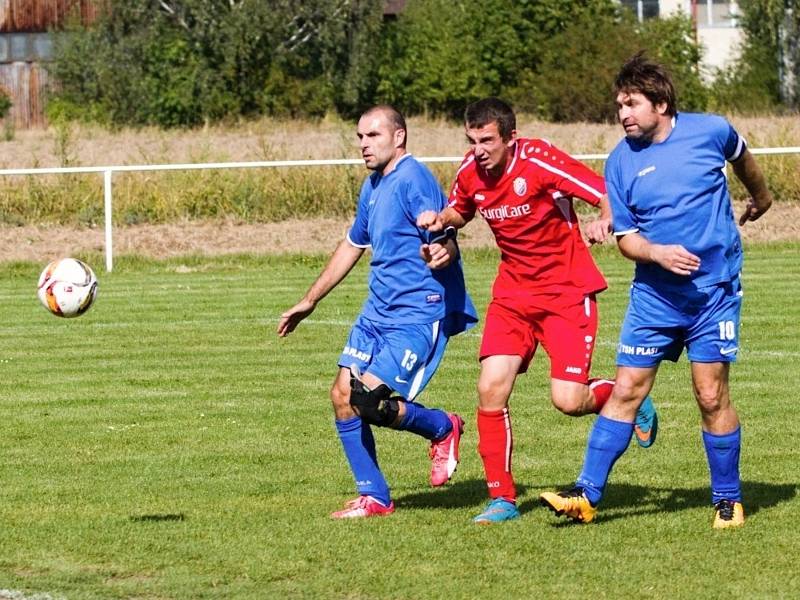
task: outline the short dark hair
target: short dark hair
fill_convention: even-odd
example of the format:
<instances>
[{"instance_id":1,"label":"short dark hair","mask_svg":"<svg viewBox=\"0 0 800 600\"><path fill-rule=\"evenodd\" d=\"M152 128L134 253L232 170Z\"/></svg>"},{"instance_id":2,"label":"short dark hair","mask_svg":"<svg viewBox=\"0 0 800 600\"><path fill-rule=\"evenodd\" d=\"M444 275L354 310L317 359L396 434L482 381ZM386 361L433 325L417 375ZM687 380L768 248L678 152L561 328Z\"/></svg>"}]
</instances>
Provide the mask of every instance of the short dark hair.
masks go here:
<instances>
[{"instance_id":1,"label":"short dark hair","mask_svg":"<svg viewBox=\"0 0 800 600\"><path fill-rule=\"evenodd\" d=\"M391 105L385 104L380 104L367 109L362 115L362 117L370 115L377 112L382 112L386 117L395 132L401 128L405 133L403 148L406 144L408 139L408 132L405 119L402 113Z\"/></svg>"},{"instance_id":2,"label":"short dark hair","mask_svg":"<svg viewBox=\"0 0 800 600\"><path fill-rule=\"evenodd\" d=\"M614 81L614 88L615 94L624 93L642 93L654 106L663 103L667 106L666 114L673 116L677 113L676 102L676 95L675 88L668 70L662 65L648 59L642 51L630 58L621 68Z\"/></svg>"},{"instance_id":3,"label":"short dark hair","mask_svg":"<svg viewBox=\"0 0 800 600\"><path fill-rule=\"evenodd\" d=\"M503 140L510 140L513 131L516 129L516 118L512 107L501 99L494 97L488 97L470 104L465 111L465 124L471 128L478 128L483 127L495 121L500 135Z\"/></svg>"}]
</instances>

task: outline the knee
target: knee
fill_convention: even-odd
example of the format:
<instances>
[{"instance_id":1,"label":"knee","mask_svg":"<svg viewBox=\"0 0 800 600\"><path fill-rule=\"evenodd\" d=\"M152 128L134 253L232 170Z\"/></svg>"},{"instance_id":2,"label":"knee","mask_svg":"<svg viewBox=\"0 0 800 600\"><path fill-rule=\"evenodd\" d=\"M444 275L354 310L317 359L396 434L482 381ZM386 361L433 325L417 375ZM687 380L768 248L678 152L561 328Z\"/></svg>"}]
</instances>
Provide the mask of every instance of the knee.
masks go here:
<instances>
[{"instance_id":1,"label":"knee","mask_svg":"<svg viewBox=\"0 0 800 600\"><path fill-rule=\"evenodd\" d=\"M506 407L508 399L510 395L510 388L499 382L484 379L480 379L477 388L480 408L486 410L500 410Z\"/></svg>"},{"instance_id":2,"label":"knee","mask_svg":"<svg viewBox=\"0 0 800 600\"><path fill-rule=\"evenodd\" d=\"M335 414L338 419L348 418L354 415L354 414L350 405L350 391L349 386L344 387L337 382L335 382L330 391L330 397L333 409Z\"/></svg>"},{"instance_id":3,"label":"knee","mask_svg":"<svg viewBox=\"0 0 800 600\"><path fill-rule=\"evenodd\" d=\"M713 382L694 386L694 391L695 397L701 412L708 414L717 412L724 408L728 403L727 388L720 382Z\"/></svg>"},{"instance_id":4,"label":"knee","mask_svg":"<svg viewBox=\"0 0 800 600\"><path fill-rule=\"evenodd\" d=\"M612 398L618 403L622 404L633 403L640 403L647 394L649 390L645 384L637 382L618 378L615 382L612 394Z\"/></svg>"},{"instance_id":5,"label":"knee","mask_svg":"<svg viewBox=\"0 0 800 600\"><path fill-rule=\"evenodd\" d=\"M367 423L382 427L396 427L400 421L400 402L402 398L398 396L392 396L392 391L386 384L380 384L373 390L368 389L361 381L353 378L350 383L349 405L352 411L359 416Z\"/></svg>"},{"instance_id":6,"label":"knee","mask_svg":"<svg viewBox=\"0 0 800 600\"><path fill-rule=\"evenodd\" d=\"M586 403L583 398L572 394L566 394L553 392L551 395L551 401L554 407L564 414L570 416L580 416L587 413Z\"/></svg>"}]
</instances>

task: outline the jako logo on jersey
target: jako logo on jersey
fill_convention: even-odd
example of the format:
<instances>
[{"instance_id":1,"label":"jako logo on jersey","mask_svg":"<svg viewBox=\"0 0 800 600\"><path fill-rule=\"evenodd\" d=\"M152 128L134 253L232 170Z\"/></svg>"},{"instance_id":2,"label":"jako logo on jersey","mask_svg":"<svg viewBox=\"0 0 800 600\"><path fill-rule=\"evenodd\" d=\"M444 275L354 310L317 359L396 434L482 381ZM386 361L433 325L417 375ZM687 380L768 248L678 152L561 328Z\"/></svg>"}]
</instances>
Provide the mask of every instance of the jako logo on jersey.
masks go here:
<instances>
[{"instance_id":1,"label":"jako logo on jersey","mask_svg":"<svg viewBox=\"0 0 800 600\"><path fill-rule=\"evenodd\" d=\"M347 346L344 347L343 354L354 357L362 361L367 362L370 360L371 356L370 354L360 351L358 349Z\"/></svg>"},{"instance_id":2,"label":"jako logo on jersey","mask_svg":"<svg viewBox=\"0 0 800 600\"><path fill-rule=\"evenodd\" d=\"M494 208L479 208L479 211L485 220L489 221L491 220L502 221L508 218L514 218L524 216L531 214L531 206L527 203L519 206L511 207L504 205Z\"/></svg>"},{"instance_id":3,"label":"jako logo on jersey","mask_svg":"<svg viewBox=\"0 0 800 600\"><path fill-rule=\"evenodd\" d=\"M580 367L577 367L570 366L566 367L565 372L575 374L581 374L582 370Z\"/></svg>"},{"instance_id":4,"label":"jako logo on jersey","mask_svg":"<svg viewBox=\"0 0 800 600\"><path fill-rule=\"evenodd\" d=\"M479 194L477 192L474 196L474 200L477 202L479 202L485 200L485 196L483 194Z\"/></svg>"},{"instance_id":5,"label":"jako logo on jersey","mask_svg":"<svg viewBox=\"0 0 800 600\"><path fill-rule=\"evenodd\" d=\"M650 166L645 168L638 172L637 176L640 177L647 175L647 174L655 171L656 167L652 165Z\"/></svg>"},{"instance_id":6,"label":"jako logo on jersey","mask_svg":"<svg viewBox=\"0 0 800 600\"><path fill-rule=\"evenodd\" d=\"M426 296L426 302L429 303L434 303L441 302L442 298L440 294L430 294Z\"/></svg>"},{"instance_id":7,"label":"jako logo on jersey","mask_svg":"<svg viewBox=\"0 0 800 600\"><path fill-rule=\"evenodd\" d=\"M521 177L517 177L513 182L513 188L515 192L519 196L524 196L527 191L527 183L525 179Z\"/></svg>"}]
</instances>

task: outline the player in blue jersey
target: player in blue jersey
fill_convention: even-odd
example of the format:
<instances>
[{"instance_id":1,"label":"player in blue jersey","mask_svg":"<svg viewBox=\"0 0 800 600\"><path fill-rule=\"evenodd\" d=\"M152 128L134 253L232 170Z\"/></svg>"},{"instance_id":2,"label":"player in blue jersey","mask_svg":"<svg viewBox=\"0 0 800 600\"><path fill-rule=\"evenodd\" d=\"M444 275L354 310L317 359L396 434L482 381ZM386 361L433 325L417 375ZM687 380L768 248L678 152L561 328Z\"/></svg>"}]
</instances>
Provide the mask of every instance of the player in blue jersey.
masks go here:
<instances>
[{"instance_id":1,"label":"player in blue jersey","mask_svg":"<svg viewBox=\"0 0 800 600\"><path fill-rule=\"evenodd\" d=\"M639 53L623 66L615 81L618 115L626 136L611 153L604 171L613 214L613 228L622 254L637 263L629 303L618 343L616 382L612 395L599 415L589 437L583 468L573 489L558 493L546 492L539 497L543 505L580 523L593 520L613 464L627 449L636 410L653 385L661 360L676 361L685 347L691 366L694 395L702 417L702 436L710 470L712 501L715 507L714 528L736 527L744 523L739 469L740 425L728 391L729 367L737 355L742 292L739 276L742 263L742 248L723 169L727 160L751 196L738 224L759 219L773 202L760 170L744 140L724 118L713 115L676 112L674 87L667 71Z\"/></svg>"},{"instance_id":2,"label":"player in blue jersey","mask_svg":"<svg viewBox=\"0 0 800 600\"><path fill-rule=\"evenodd\" d=\"M366 167L373 171L361 188L355 219L345 239L338 246L323 271L300 302L281 315L277 332L280 337L287 336L350 271L369 246L372 250L368 297L337 362L340 368L330 393L335 415L335 426L354 477L359 496L331 515L335 518L355 518L386 515L394 511L390 490L378 464L372 425L410 431L431 441L431 486L441 486L449 480L458 465L460 439L464 422L459 415L425 407L415 401L439 366L449 337L467 329L477 321L475 309L466 291L457 246L451 236L429 233L415 225L418 214L428 210L441 211L446 205L445 196L431 172L406 151L407 132L404 117L392 107L381 105L364 112L358 123L357 133Z\"/></svg>"}]
</instances>

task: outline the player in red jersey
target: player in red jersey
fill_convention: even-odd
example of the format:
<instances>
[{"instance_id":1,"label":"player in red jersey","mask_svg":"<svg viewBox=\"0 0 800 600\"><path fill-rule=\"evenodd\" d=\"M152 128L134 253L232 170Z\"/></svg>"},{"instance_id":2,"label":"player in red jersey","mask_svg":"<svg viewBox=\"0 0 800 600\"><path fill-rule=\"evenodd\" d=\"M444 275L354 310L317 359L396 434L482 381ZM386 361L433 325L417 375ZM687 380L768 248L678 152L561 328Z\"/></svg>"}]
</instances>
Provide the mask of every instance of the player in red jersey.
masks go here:
<instances>
[{"instance_id":1,"label":"player in red jersey","mask_svg":"<svg viewBox=\"0 0 800 600\"><path fill-rule=\"evenodd\" d=\"M481 369L478 384L478 450L483 462L491 501L485 510L473 520L478 523L500 522L518 517L515 486L511 471L512 433L508 403L517 375L526 371L540 343L551 358L551 401L563 413L575 416L599 412L613 389L613 380L588 378L598 325L596 295L608 287L584 241L572 203L575 196L600 209L599 218L585 226L588 243L602 243L611 232L611 213L602 177L545 140L517 137L515 116L511 107L500 99L486 98L468 106L465 113L465 130L470 147L455 177L447 208L440 212L428 211L419 216L418 225L436 232L450 226L462 228L479 212L491 228L502 256L486 316L480 352ZM644 402L637 418L637 440L645 448L654 442L657 422L651 400Z\"/></svg>"}]
</instances>

